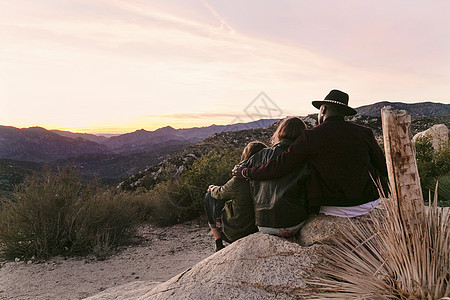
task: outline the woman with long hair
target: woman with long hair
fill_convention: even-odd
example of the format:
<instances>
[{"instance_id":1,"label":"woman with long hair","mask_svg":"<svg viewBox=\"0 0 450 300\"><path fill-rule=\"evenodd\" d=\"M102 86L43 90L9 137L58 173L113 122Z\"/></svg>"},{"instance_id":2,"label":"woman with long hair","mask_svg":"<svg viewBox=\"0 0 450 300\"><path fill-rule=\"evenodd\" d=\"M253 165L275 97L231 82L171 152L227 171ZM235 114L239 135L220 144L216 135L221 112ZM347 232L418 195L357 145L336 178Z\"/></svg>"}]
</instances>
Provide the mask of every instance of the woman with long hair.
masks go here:
<instances>
[{"instance_id":1,"label":"woman with long hair","mask_svg":"<svg viewBox=\"0 0 450 300\"><path fill-rule=\"evenodd\" d=\"M308 217L308 206L306 201L305 182L309 174L309 169L306 163L297 168L292 172L280 178L262 181L250 181L250 186L255 208L255 221L260 232L287 237L291 236L297 233ZM306 126L304 122L298 117L287 117L281 121L271 139L273 147L262 150L243 163L246 167L260 166L275 158L288 149L292 142L299 136L305 132Z\"/></svg>"}]
</instances>

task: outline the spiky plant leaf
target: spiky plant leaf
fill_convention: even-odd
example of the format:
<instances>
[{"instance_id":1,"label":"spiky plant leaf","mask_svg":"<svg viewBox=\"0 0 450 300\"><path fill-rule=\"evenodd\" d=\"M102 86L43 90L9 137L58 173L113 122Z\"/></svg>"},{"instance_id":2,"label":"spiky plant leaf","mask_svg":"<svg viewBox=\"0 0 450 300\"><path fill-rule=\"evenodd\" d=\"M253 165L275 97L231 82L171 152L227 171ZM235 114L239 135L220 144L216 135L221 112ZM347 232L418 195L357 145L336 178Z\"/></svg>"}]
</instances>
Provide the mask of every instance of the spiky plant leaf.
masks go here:
<instances>
[{"instance_id":1,"label":"spiky plant leaf","mask_svg":"<svg viewBox=\"0 0 450 300\"><path fill-rule=\"evenodd\" d=\"M407 215L401 213L395 204L387 199L383 201L385 213L377 216L371 215L369 222L353 221L349 220L354 229L343 233L328 250L329 254L325 259L325 263L317 269L317 278L309 282L320 292L311 298L322 299L437 299L450 296L450 222L448 209L437 207L437 196L423 214L419 207L411 206ZM416 217L422 215L422 218Z\"/></svg>"}]
</instances>

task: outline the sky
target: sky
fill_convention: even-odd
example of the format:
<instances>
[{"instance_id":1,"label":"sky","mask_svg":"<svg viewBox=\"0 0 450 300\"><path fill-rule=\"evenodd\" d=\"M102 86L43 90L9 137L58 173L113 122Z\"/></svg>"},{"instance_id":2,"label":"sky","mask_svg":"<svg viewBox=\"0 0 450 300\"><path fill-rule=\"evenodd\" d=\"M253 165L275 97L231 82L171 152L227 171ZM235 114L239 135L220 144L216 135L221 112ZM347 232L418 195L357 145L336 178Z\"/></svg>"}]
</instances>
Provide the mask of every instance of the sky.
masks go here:
<instances>
[{"instance_id":1,"label":"sky","mask_svg":"<svg viewBox=\"0 0 450 300\"><path fill-rule=\"evenodd\" d=\"M450 103L450 1L400 0L335 0L166 0L0 0L0 124L18 127L40 126L48 128L100 134L129 132L140 129L153 130L168 125L179 128L252 121L261 118L279 118L289 115L305 115L317 112L310 101L323 99L331 89L339 89L350 94L350 106L357 107L381 101L399 101L409 103L427 101Z\"/></svg>"}]
</instances>

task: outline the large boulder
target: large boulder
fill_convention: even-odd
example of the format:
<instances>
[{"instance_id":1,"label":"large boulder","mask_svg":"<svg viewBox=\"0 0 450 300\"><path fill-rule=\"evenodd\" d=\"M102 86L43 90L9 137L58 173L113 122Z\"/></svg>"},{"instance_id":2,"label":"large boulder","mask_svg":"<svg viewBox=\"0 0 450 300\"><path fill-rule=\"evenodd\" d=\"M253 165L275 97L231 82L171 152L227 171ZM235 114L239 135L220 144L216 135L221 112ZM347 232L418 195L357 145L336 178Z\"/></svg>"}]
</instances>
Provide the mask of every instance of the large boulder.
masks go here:
<instances>
[{"instance_id":1,"label":"large boulder","mask_svg":"<svg viewBox=\"0 0 450 300\"><path fill-rule=\"evenodd\" d=\"M328 245L332 244L334 239L344 231L352 230L354 222L366 222L371 220L366 216L350 219L321 215L311 217L303 227L298 237L290 239L286 239L275 236L260 233L256 233L239 240L164 283L159 285L139 299L141 300L148 299L299 299L310 292L307 280L314 276L314 270L317 265L323 262L323 257Z\"/></svg>"},{"instance_id":2,"label":"large boulder","mask_svg":"<svg viewBox=\"0 0 450 300\"><path fill-rule=\"evenodd\" d=\"M431 142L433 147L435 151L437 151L448 144L448 139L449 131L445 124L437 124L426 130L418 133L413 137L413 142L414 142L419 138L426 137L426 136L431 138Z\"/></svg>"},{"instance_id":3,"label":"large boulder","mask_svg":"<svg viewBox=\"0 0 450 300\"><path fill-rule=\"evenodd\" d=\"M295 299L302 295L307 285L305 281L311 271L321 260L321 245L315 245L308 247L303 247L298 244L279 237L260 233L255 233L234 243L197 264L191 268L156 287L139 299Z\"/></svg>"},{"instance_id":4,"label":"large boulder","mask_svg":"<svg viewBox=\"0 0 450 300\"><path fill-rule=\"evenodd\" d=\"M165 282L155 286L154 282L139 282L107 290L88 299L94 300L111 299L138 299L142 300L153 299L299 299L311 292L307 280L313 278L315 268L323 262L324 254L333 240L344 231L352 230L354 222L370 222L370 217L364 216L350 219L321 215L311 217L303 227L299 235L295 238L287 239L260 233L253 234L237 241L193 266L189 269Z\"/></svg>"}]
</instances>

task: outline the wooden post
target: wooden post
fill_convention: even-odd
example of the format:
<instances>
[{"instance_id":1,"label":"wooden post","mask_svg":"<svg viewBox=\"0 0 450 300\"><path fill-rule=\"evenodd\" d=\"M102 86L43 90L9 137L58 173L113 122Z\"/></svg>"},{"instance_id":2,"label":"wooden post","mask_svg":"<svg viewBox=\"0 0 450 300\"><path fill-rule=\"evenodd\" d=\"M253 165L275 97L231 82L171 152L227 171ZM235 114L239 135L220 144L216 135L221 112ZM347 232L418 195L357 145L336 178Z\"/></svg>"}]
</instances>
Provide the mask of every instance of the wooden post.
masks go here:
<instances>
[{"instance_id":1,"label":"wooden post","mask_svg":"<svg viewBox=\"0 0 450 300\"><path fill-rule=\"evenodd\" d=\"M395 110L388 106L381 109L385 152L392 199L397 205L401 214L413 210L416 214L413 218L419 218L424 215L424 204L417 165L415 157L415 149L411 139L410 127L411 121L411 117L403 110ZM408 216L412 217L410 213Z\"/></svg>"}]
</instances>

